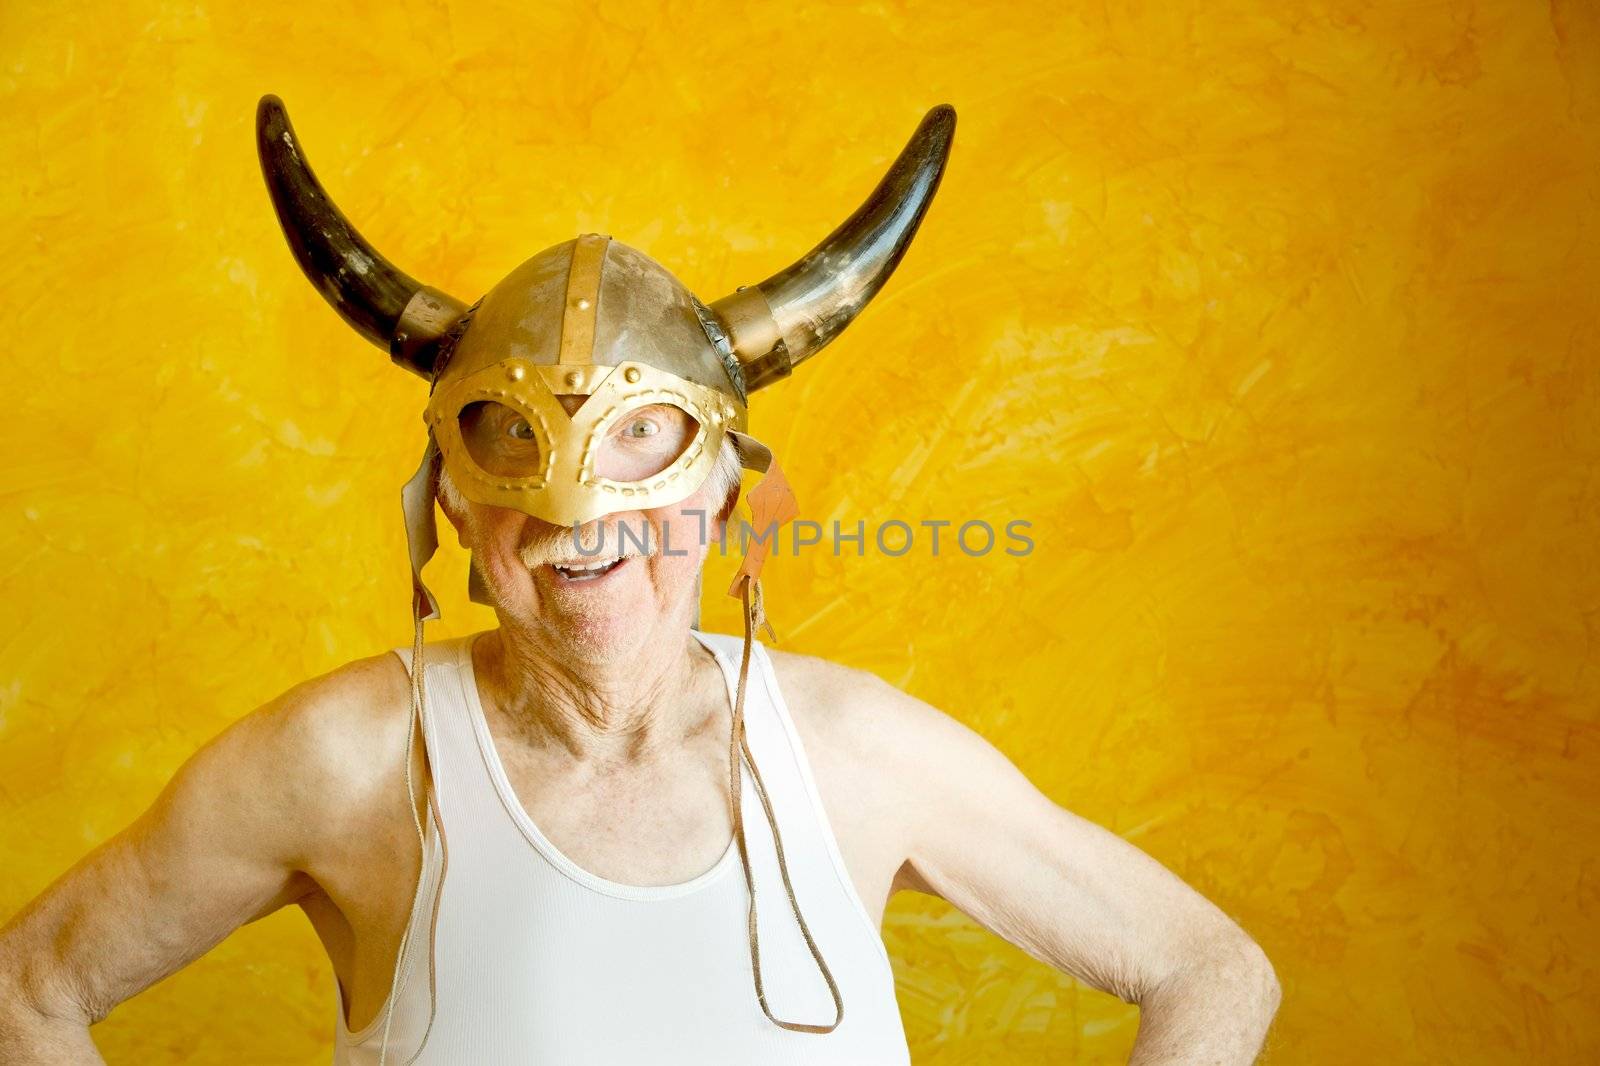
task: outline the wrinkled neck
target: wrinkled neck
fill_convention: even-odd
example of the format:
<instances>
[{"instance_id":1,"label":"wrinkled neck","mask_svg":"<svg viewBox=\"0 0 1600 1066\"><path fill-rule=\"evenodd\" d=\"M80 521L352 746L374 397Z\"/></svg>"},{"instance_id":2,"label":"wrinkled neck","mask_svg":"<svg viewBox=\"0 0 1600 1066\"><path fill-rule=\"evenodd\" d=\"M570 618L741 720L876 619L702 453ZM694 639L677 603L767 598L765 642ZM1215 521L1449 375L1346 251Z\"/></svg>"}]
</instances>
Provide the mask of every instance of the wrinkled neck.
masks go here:
<instances>
[{"instance_id":1,"label":"wrinkled neck","mask_svg":"<svg viewBox=\"0 0 1600 1066\"><path fill-rule=\"evenodd\" d=\"M680 748L686 739L703 731L717 705L706 697L722 690L721 672L712 655L686 629L652 642L636 654L595 661L561 653L561 649L501 627L478 635L471 650L481 696L507 717L532 744L562 749L580 761L616 765L648 761L663 750Z\"/></svg>"}]
</instances>

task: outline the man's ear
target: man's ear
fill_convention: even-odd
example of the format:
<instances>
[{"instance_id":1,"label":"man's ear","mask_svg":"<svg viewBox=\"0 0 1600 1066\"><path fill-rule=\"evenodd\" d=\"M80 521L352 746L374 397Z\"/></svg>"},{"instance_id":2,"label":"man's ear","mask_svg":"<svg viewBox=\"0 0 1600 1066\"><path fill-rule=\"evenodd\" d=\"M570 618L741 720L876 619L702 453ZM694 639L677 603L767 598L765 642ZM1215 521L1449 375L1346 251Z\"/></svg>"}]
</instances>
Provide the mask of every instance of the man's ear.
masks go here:
<instances>
[{"instance_id":1,"label":"man's ear","mask_svg":"<svg viewBox=\"0 0 1600 1066\"><path fill-rule=\"evenodd\" d=\"M469 517L457 507L462 502L458 494L448 491L442 471L436 482L434 496L440 509L445 515L456 532L459 547L468 548L465 533Z\"/></svg>"},{"instance_id":2,"label":"man's ear","mask_svg":"<svg viewBox=\"0 0 1600 1066\"><path fill-rule=\"evenodd\" d=\"M715 516L710 538L713 543L721 543L728 521L732 518L741 495L742 485L740 478L736 478L728 492L723 505L718 511Z\"/></svg>"}]
</instances>

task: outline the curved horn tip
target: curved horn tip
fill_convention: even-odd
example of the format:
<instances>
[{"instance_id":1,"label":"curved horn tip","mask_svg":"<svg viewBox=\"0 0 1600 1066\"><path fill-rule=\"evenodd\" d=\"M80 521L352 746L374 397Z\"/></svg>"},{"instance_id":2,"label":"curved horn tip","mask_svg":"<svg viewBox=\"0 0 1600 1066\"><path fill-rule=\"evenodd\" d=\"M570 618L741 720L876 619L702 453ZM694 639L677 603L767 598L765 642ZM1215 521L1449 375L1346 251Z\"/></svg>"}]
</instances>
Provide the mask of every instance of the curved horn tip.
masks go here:
<instances>
[{"instance_id":1,"label":"curved horn tip","mask_svg":"<svg viewBox=\"0 0 1600 1066\"><path fill-rule=\"evenodd\" d=\"M929 109L919 124L917 134L934 137L946 141L952 138L956 120L956 113L954 107L946 102Z\"/></svg>"},{"instance_id":2,"label":"curved horn tip","mask_svg":"<svg viewBox=\"0 0 1600 1066\"><path fill-rule=\"evenodd\" d=\"M286 109L282 101L277 95L269 93L264 95L259 99L256 114L258 128L264 126L275 119L283 120L286 124Z\"/></svg>"},{"instance_id":3,"label":"curved horn tip","mask_svg":"<svg viewBox=\"0 0 1600 1066\"><path fill-rule=\"evenodd\" d=\"M956 120L956 112L952 105L946 103L934 106L927 111L910 137L901 156L902 161L916 159L925 161L931 158L945 156L953 143Z\"/></svg>"}]
</instances>

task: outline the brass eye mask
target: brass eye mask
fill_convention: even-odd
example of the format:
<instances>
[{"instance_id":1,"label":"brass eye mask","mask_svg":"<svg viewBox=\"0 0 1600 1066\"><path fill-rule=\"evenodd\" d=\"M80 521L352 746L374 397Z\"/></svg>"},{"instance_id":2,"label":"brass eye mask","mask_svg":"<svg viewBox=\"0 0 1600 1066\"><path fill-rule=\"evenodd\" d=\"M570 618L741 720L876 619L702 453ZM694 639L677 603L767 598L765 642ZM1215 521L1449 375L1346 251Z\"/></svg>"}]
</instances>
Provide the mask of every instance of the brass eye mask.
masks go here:
<instances>
[{"instance_id":1,"label":"brass eye mask","mask_svg":"<svg viewBox=\"0 0 1600 1066\"><path fill-rule=\"evenodd\" d=\"M435 392L424 415L455 485L466 498L481 504L514 509L559 526L580 525L617 510L667 506L691 495L712 471L726 432L745 429L745 410L724 393L641 363L625 362L615 365L535 364L515 356L483 368ZM696 423L691 437L679 455L658 472L638 481L617 481L596 472L596 460L611 428L624 416L650 404L666 404L683 410ZM489 470L477 460L462 434L462 412L484 401L503 405L526 421L536 466L522 477ZM569 416L558 396L584 395L583 404Z\"/></svg>"}]
</instances>

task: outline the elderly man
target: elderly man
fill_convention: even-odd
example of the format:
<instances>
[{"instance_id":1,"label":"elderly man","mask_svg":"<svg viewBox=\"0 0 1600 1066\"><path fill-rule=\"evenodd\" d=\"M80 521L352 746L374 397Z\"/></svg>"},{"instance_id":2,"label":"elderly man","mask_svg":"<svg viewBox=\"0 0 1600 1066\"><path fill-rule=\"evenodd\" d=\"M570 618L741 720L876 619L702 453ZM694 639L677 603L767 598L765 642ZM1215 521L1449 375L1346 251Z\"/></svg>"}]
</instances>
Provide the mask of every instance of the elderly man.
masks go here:
<instances>
[{"instance_id":1,"label":"elderly man","mask_svg":"<svg viewBox=\"0 0 1600 1066\"><path fill-rule=\"evenodd\" d=\"M415 641L301 684L235 723L184 763L149 811L62 876L0 931L0 1061L38 1063L99 1062L88 1028L123 1000L201 955L235 928L292 903L304 909L337 974L336 1062L635 1064L908 1063L880 921L888 898L903 888L938 895L1033 956L1143 1008L1133 1063L1251 1063L1279 1001L1271 965L1242 929L1152 858L1051 802L991 745L957 721L865 673L760 645L762 540L747 547L733 590L745 607L743 638L698 630L700 573L711 544L728 537L742 465L764 475L749 496L758 529L792 516L794 505L772 454L744 430L747 397L829 343L888 279L925 213L949 154L954 112L934 108L863 207L794 267L706 306L643 254L594 233L538 253L472 307L403 275L356 234L310 173L277 99L265 97L257 119L262 162L284 230L304 270L350 324L430 382L425 459L403 495L413 565ZM472 556L472 597L494 607L497 627L459 640L425 643L422 621L439 613L419 574L433 550L435 498Z\"/></svg>"}]
</instances>

